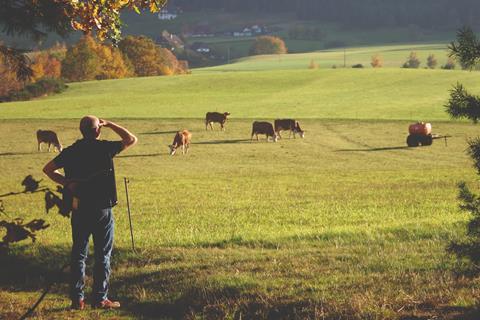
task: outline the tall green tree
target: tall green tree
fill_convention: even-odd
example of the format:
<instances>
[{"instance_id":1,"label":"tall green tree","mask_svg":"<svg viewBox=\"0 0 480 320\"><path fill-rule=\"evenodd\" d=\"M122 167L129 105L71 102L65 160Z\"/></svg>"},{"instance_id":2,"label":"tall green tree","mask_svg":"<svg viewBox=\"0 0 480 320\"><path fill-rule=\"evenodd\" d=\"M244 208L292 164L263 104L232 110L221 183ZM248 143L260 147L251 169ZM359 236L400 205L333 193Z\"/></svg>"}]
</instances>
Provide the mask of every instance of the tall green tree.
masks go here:
<instances>
[{"instance_id":1,"label":"tall green tree","mask_svg":"<svg viewBox=\"0 0 480 320\"><path fill-rule=\"evenodd\" d=\"M470 261L478 271L480 260L480 196L472 192L468 187L464 181L459 184L459 195L458 197L461 202L461 209L470 213L471 217L467 225L465 237L461 240L453 242L449 245L449 250L454 253L460 258L464 258ZM470 94L459 82L452 89L449 101L446 105L446 112L453 118L466 118L471 120L476 124L480 118L480 96ZM478 39L470 28L463 28L457 32L457 40L451 43L449 47L451 56L456 58L464 67L471 69L477 64L480 58L480 48ZM474 166L480 176L480 138L477 138L469 140L468 153L474 161Z\"/></svg>"}]
</instances>

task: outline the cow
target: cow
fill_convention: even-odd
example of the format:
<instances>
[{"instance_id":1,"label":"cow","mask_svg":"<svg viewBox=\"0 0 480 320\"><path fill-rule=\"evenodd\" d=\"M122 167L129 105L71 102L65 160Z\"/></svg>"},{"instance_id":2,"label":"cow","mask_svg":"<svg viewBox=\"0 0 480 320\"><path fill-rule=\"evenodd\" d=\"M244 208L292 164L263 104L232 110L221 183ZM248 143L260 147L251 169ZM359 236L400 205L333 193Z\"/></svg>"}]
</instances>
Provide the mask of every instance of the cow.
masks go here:
<instances>
[{"instance_id":1,"label":"cow","mask_svg":"<svg viewBox=\"0 0 480 320\"><path fill-rule=\"evenodd\" d=\"M54 131L46 130L38 130L36 134L37 138L38 146L38 151L42 151L41 148L41 143L47 143L48 145L48 152L50 152L50 147L53 143L54 149L53 149L55 152L55 148L59 151L61 152L63 148L58 139L57 135Z\"/></svg>"},{"instance_id":2,"label":"cow","mask_svg":"<svg viewBox=\"0 0 480 320\"><path fill-rule=\"evenodd\" d=\"M189 131L185 129L185 130L177 132L174 138L172 145L169 145L170 151L170 155L172 155L173 156L176 152L177 148L182 147L182 154L188 153L189 146L191 141L191 137L192 135Z\"/></svg>"},{"instance_id":3,"label":"cow","mask_svg":"<svg viewBox=\"0 0 480 320\"><path fill-rule=\"evenodd\" d=\"M293 119L276 119L274 122L274 127L275 131L279 137L280 138L282 138L279 131L286 130L290 131L289 136L290 139L291 135L293 131L293 136L295 139L295 134L298 133L302 139L303 137L304 139L305 133L301 128L298 121L297 121Z\"/></svg>"},{"instance_id":4,"label":"cow","mask_svg":"<svg viewBox=\"0 0 480 320\"><path fill-rule=\"evenodd\" d=\"M224 127L226 120L227 122L227 117L231 114L228 112L224 112L223 114L218 112L207 112L206 115L205 120L206 130L208 130L208 126L209 124L212 131L213 127L212 123L217 122L215 123L220 123L221 129L221 130L225 130Z\"/></svg>"},{"instance_id":5,"label":"cow","mask_svg":"<svg viewBox=\"0 0 480 320\"><path fill-rule=\"evenodd\" d=\"M253 136L255 135L258 142L258 134L265 134L267 139L268 142L270 136L274 140L272 141L277 142L277 135L274 130L274 128L272 124L268 122L264 122L255 121L252 125L252 129L251 140L253 140Z\"/></svg>"}]
</instances>

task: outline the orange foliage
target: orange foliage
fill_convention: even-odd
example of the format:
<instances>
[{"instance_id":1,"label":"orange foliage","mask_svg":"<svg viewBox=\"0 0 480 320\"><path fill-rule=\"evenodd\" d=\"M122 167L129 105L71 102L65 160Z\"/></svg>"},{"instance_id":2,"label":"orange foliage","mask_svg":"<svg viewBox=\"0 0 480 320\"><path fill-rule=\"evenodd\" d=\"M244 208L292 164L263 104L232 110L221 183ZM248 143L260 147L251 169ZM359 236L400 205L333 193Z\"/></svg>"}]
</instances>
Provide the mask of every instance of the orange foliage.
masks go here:
<instances>
[{"instance_id":1,"label":"orange foliage","mask_svg":"<svg viewBox=\"0 0 480 320\"><path fill-rule=\"evenodd\" d=\"M188 64L183 62L179 62L175 56L169 50L157 46L152 40L144 36L133 37L135 36L128 36L119 43L119 48L128 59L134 70L136 76L152 76L163 75L182 74L188 72Z\"/></svg>"},{"instance_id":2,"label":"orange foliage","mask_svg":"<svg viewBox=\"0 0 480 320\"><path fill-rule=\"evenodd\" d=\"M281 38L273 36L261 36L256 38L250 49L250 55L278 54L283 54L287 53L287 48L284 41Z\"/></svg>"},{"instance_id":3,"label":"orange foliage","mask_svg":"<svg viewBox=\"0 0 480 320\"><path fill-rule=\"evenodd\" d=\"M371 66L374 68L379 68L383 67L383 59L381 55L377 54L373 56L372 55L371 62Z\"/></svg>"},{"instance_id":4,"label":"orange foliage","mask_svg":"<svg viewBox=\"0 0 480 320\"><path fill-rule=\"evenodd\" d=\"M57 79L61 77L61 65L60 61L56 58L52 56L47 52L35 53L31 67L33 71L33 80L34 82L40 79L45 77Z\"/></svg>"},{"instance_id":5,"label":"orange foliage","mask_svg":"<svg viewBox=\"0 0 480 320\"><path fill-rule=\"evenodd\" d=\"M63 75L67 80L74 81L81 81L97 79L112 79L128 77L132 74L129 67L120 51L114 47L98 43L90 36L84 36L79 42L67 50L63 64Z\"/></svg>"},{"instance_id":6,"label":"orange foliage","mask_svg":"<svg viewBox=\"0 0 480 320\"><path fill-rule=\"evenodd\" d=\"M9 67L5 61L4 57L1 53L0 56L0 98L8 96L9 93L13 91L18 91L24 87L24 83L18 80L15 72Z\"/></svg>"}]
</instances>

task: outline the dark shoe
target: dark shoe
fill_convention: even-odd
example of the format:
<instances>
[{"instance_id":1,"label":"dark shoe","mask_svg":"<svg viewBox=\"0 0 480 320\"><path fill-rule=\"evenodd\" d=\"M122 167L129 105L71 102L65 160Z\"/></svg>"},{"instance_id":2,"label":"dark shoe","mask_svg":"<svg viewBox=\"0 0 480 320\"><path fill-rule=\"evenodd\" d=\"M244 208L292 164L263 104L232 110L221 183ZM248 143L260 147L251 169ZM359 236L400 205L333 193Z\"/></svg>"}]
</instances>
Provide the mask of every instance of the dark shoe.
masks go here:
<instances>
[{"instance_id":1,"label":"dark shoe","mask_svg":"<svg viewBox=\"0 0 480 320\"><path fill-rule=\"evenodd\" d=\"M111 301L108 299L106 299L94 305L95 308L106 309L115 309L120 308L120 303L117 301Z\"/></svg>"},{"instance_id":2,"label":"dark shoe","mask_svg":"<svg viewBox=\"0 0 480 320\"><path fill-rule=\"evenodd\" d=\"M84 310L85 306L85 304L84 299L80 299L72 301L71 308L71 309L76 310Z\"/></svg>"}]
</instances>

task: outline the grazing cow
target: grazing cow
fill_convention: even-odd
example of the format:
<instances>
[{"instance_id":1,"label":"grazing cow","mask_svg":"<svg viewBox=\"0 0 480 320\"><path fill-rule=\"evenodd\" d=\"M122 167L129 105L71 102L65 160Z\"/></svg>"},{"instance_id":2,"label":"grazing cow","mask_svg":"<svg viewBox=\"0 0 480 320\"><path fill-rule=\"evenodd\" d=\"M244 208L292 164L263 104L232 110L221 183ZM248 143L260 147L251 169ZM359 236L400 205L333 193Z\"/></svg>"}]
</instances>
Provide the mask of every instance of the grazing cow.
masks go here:
<instances>
[{"instance_id":1,"label":"grazing cow","mask_svg":"<svg viewBox=\"0 0 480 320\"><path fill-rule=\"evenodd\" d=\"M293 119L278 119L274 121L274 125L275 131L280 138L282 138L279 131L286 130L290 131L289 136L290 139L291 135L293 131L293 135L294 139L297 132L301 138L304 138L305 134L303 130L301 128L298 121L297 121Z\"/></svg>"},{"instance_id":2,"label":"grazing cow","mask_svg":"<svg viewBox=\"0 0 480 320\"><path fill-rule=\"evenodd\" d=\"M60 143L56 133L54 131L46 130L38 130L36 134L37 136L38 147L38 151L41 151L41 143L47 143L48 145L48 152L50 151L50 147L53 143L54 149L53 149L55 152L55 147L58 151L62 151L62 146Z\"/></svg>"},{"instance_id":3,"label":"grazing cow","mask_svg":"<svg viewBox=\"0 0 480 320\"><path fill-rule=\"evenodd\" d=\"M268 142L270 136L271 137L275 143L277 140L277 135L274 130L274 128L272 124L268 122L261 122L255 121L254 123L253 121L251 139L252 141L255 134L258 142L258 134L265 134Z\"/></svg>"},{"instance_id":4,"label":"grazing cow","mask_svg":"<svg viewBox=\"0 0 480 320\"><path fill-rule=\"evenodd\" d=\"M207 112L206 115L205 120L206 130L208 130L208 126L209 124L212 131L213 127L212 123L217 122L215 123L220 123L221 129L222 130L224 130L224 126L227 119L227 117L231 114L228 112L223 113L215 112Z\"/></svg>"},{"instance_id":5,"label":"grazing cow","mask_svg":"<svg viewBox=\"0 0 480 320\"><path fill-rule=\"evenodd\" d=\"M188 153L189 146L191 141L191 137L192 135L188 130L184 130L176 133L172 145L169 146L170 150L170 155L174 155L176 152L177 148L182 147L182 154Z\"/></svg>"}]
</instances>

